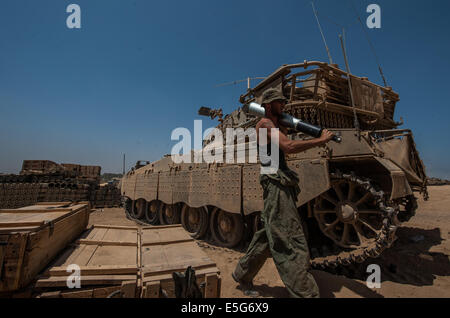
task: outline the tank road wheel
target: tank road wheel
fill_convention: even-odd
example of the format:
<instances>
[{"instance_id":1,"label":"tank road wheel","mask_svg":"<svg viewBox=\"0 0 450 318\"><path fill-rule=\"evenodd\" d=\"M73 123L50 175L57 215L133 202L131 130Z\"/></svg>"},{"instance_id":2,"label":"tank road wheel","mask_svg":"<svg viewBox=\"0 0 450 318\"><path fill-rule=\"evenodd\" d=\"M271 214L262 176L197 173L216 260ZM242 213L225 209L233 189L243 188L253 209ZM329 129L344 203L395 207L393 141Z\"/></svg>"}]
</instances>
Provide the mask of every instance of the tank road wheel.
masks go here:
<instances>
[{"instance_id":1,"label":"tank road wheel","mask_svg":"<svg viewBox=\"0 0 450 318\"><path fill-rule=\"evenodd\" d=\"M160 222L162 225L166 225L179 224L180 222L180 213L179 206L178 204L174 204L170 205L162 203L160 206L159 211L159 218Z\"/></svg>"},{"instance_id":2,"label":"tank road wheel","mask_svg":"<svg viewBox=\"0 0 450 318\"><path fill-rule=\"evenodd\" d=\"M185 204L184 205L181 214L181 222L185 230L189 232L192 237L198 239L202 238L207 232L209 223L207 207L192 208Z\"/></svg>"},{"instance_id":3,"label":"tank road wheel","mask_svg":"<svg viewBox=\"0 0 450 318\"><path fill-rule=\"evenodd\" d=\"M143 199L138 199L135 203L133 211L133 214L132 214L134 218L139 219L143 217L145 212L146 205L146 201Z\"/></svg>"},{"instance_id":4,"label":"tank road wheel","mask_svg":"<svg viewBox=\"0 0 450 318\"><path fill-rule=\"evenodd\" d=\"M381 192L377 192L368 181L363 181L354 177L349 176L346 178L340 178L332 180L332 188L317 198L314 207L314 215L323 234L330 238L337 245L344 248L364 248L376 242L383 229L383 223L384 215L379 206L380 197L376 196Z\"/></svg>"},{"instance_id":5,"label":"tank road wheel","mask_svg":"<svg viewBox=\"0 0 450 318\"><path fill-rule=\"evenodd\" d=\"M210 223L210 229L214 239L220 246L225 247L233 247L237 245L242 239L244 230L244 226L241 215L236 213L229 213L222 210L216 207L211 214Z\"/></svg>"},{"instance_id":6,"label":"tank road wheel","mask_svg":"<svg viewBox=\"0 0 450 318\"><path fill-rule=\"evenodd\" d=\"M156 225L159 224L159 211L160 205L163 203L160 201L154 200L149 203L145 212L145 219L148 223L152 225Z\"/></svg>"},{"instance_id":7,"label":"tank road wheel","mask_svg":"<svg viewBox=\"0 0 450 318\"><path fill-rule=\"evenodd\" d=\"M125 212L125 214L131 214L132 207L133 201L131 199L127 198L124 197L123 200L124 201L123 205Z\"/></svg>"}]
</instances>

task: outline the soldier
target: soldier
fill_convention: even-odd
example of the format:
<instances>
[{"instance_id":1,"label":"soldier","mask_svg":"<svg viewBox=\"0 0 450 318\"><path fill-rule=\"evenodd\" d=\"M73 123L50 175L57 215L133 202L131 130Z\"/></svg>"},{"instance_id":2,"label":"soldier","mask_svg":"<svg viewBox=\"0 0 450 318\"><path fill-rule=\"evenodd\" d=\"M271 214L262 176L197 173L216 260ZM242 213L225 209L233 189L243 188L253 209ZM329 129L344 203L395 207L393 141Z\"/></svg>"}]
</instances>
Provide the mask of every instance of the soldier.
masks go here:
<instances>
[{"instance_id":1,"label":"soldier","mask_svg":"<svg viewBox=\"0 0 450 318\"><path fill-rule=\"evenodd\" d=\"M253 287L252 281L267 259L271 254L281 278L292 297L319 297L318 287L312 275L308 272L309 266L309 254L306 240L296 205L297 197L300 191L298 175L287 167L285 159L285 153L299 153L308 149L326 144L334 135L325 128L319 138L307 140L291 140L286 136L287 130L279 124L279 120L283 107L286 103L286 98L275 89L268 89L263 93L262 105L265 109L266 117L260 120L256 126L259 141L259 128L266 128L267 134L267 140L271 140L271 128L278 128L279 169L276 174L260 175L260 182L264 191L264 208L261 214L261 220L263 224L263 228L255 233L246 253L239 261L232 275L233 279L240 284L241 289L245 295L255 297L259 295ZM268 151L272 148L268 145Z\"/></svg>"}]
</instances>

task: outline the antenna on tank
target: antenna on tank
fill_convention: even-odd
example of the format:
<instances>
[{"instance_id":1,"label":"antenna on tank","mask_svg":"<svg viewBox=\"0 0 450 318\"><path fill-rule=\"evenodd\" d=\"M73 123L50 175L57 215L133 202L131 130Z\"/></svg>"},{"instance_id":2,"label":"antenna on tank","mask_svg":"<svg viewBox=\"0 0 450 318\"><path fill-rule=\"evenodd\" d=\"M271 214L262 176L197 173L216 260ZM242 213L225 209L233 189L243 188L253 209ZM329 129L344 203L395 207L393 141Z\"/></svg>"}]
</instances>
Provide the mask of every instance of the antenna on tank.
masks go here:
<instances>
[{"instance_id":1,"label":"antenna on tank","mask_svg":"<svg viewBox=\"0 0 450 318\"><path fill-rule=\"evenodd\" d=\"M351 80L350 76L351 76L349 65L346 52L345 43L345 29L341 30L343 31L342 36L340 33L339 36L341 45L345 62L346 67L348 84L349 88L351 102L352 110L353 108L354 121L354 125L358 132L358 137L360 137L360 127L356 112L354 99Z\"/></svg>"},{"instance_id":2,"label":"antenna on tank","mask_svg":"<svg viewBox=\"0 0 450 318\"><path fill-rule=\"evenodd\" d=\"M380 62L374 46L364 25L354 5L352 0L349 1L351 5L357 20L358 20L364 33L366 37L367 42L368 42L373 55L374 55L376 62L377 63L379 72L385 87L389 87L388 85L382 69L381 64Z\"/></svg>"},{"instance_id":3,"label":"antenna on tank","mask_svg":"<svg viewBox=\"0 0 450 318\"><path fill-rule=\"evenodd\" d=\"M125 152L123 155L123 177L125 174Z\"/></svg>"},{"instance_id":4,"label":"antenna on tank","mask_svg":"<svg viewBox=\"0 0 450 318\"><path fill-rule=\"evenodd\" d=\"M317 14L317 10L315 8L313 0L311 3L313 11L314 14L318 25L319 29L320 32L326 49L328 56L330 64L334 64L333 63L330 51L327 44L325 37L323 33L319 19Z\"/></svg>"},{"instance_id":5,"label":"antenna on tank","mask_svg":"<svg viewBox=\"0 0 450 318\"><path fill-rule=\"evenodd\" d=\"M267 77L248 77L245 79L239 80L231 82L220 84L215 86L215 87L219 87L233 85L238 84L238 83L247 81L247 89L249 90L251 86L251 80L260 79L264 79Z\"/></svg>"}]
</instances>

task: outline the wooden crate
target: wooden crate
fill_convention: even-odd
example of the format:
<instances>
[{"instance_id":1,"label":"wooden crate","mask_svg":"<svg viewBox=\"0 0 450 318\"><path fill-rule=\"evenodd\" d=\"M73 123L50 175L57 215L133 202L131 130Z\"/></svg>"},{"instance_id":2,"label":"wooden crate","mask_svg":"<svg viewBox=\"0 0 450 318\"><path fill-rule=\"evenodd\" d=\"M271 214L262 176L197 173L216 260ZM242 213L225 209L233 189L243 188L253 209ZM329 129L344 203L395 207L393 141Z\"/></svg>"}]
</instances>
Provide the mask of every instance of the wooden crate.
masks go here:
<instances>
[{"instance_id":1,"label":"wooden crate","mask_svg":"<svg viewBox=\"0 0 450 318\"><path fill-rule=\"evenodd\" d=\"M65 251L37 281L34 288L41 298L52 297L60 297L105 298L115 293L122 297L139 297L140 240L140 233L137 227L94 225L72 246ZM80 272L80 288L69 289L66 281L73 272L67 272L68 266L72 264L78 265Z\"/></svg>"},{"instance_id":2,"label":"wooden crate","mask_svg":"<svg viewBox=\"0 0 450 318\"><path fill-rule=\"evenodd\" d=\"M172 272L185 272L188 266L195 268L198 285L205 283L203 290L204 297L220 297L220 285L221 281L217 267L197 245L190 235L179 225L148 227L141 228L137 227L94 225L80 239L63 253L46 271L37 281L34 287L39 297L66 297L70 298L79 297L107 297L115 294L119 297L162 297L164 292L170 297L175 297ZM67 267L72 264L78 265L80 270L81 288L68 289L67 284L67 279L72 273L67 273Z\"/></svg>"},{"instance_id":3,"label":"wooden crate","mask_svg":"<svg viewBox=\"0 0 450 318\"><path fill-rule=\"evenodd\" d=\"M0 210L0 292L11 292L22 288L29 284L36 276L42 270L51 262L53 258L82 233L88 224L90 208L88 204L49 203L35 205L18 209L6 209Z\"/></svg>"},{"instance_id":4,"label":"wooden crate","mask_svg":"<svg viewBox=\"0 0 450 318\"><path fill-rule=\"evenodd\" d=\"M202 292L205 298L220 298L221 282L220 273L216 265L198 246L192 237L183 229L181 225L172 225L168 226L147 227L141 228L141 239L142 261L141 273L142 279L142 288L141 297L148 298L157 298L162 297L164 292L169 297L175 297L174 284L172 276L172 272L185 272L188 266L192 266L196 273L197 281L199 286L205 283Z\"/></svg>"}]
</instances>

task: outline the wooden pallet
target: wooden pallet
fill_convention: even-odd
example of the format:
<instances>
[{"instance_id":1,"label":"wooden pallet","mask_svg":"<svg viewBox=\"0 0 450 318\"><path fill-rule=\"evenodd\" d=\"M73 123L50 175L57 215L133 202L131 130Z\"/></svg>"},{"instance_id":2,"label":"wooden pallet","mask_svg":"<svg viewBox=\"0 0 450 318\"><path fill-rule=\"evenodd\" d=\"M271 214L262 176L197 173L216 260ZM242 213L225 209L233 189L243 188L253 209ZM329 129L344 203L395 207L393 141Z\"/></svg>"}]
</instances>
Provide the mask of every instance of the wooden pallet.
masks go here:
<instances>
[{"instance_id":1,"label":"wooden pallet","mask_svg":"<svg viewBox=\"0 0 450 318\"><path fill-rule=\"evenodd\" d=\"M55 256L84 231L88 223L90 210L88 204L84 203L77 204L59 203L50 203L31 206L18 209L6 209L0 210L0 292L11 292L24 287L30 283L40 271L52 261Z\"/></svg>"},{"instance_id":2,"label":"wooden pallet","mask_svg":"<svg viewBox=\"0 0 450 318\"><path fill-rule=\"evenodd\" d=\"M140 240L138 227L111 226L95 225L70 247L55 261L42 277L38 279L34 287L40 294L40 297L106 297L119 290L122 297L138 297L138 275L140 263ZM74 272L68 271L68 267L73 264L79 267L80 273L80 288L69 289L67 281Z\"/></svg>"},{"instance_id":3,"label":"wooden pallet","mask_svg":"<svg viewBox=\"0 0 450 318\"><path fill-rule=\"evenodd\" d=\"M93 225L93 227L88 231L56 261L51 265L43 276L38 279L34 287L40 297L106 297L110 296L125 297L149 297L154 298L164 296L175 297L172 272L184 272L188 266L192 266L196 271L197 281L199 285L206 282L203 292L204 297L220 297L220 276L216 264L209 259L180 225L149 227L142 228L136 227ZM67 287L67 280L71 274L67 272L67 267L71 264L79 265L81 277L81 288L71 289Z\"/></svg>"}]
</instances>

